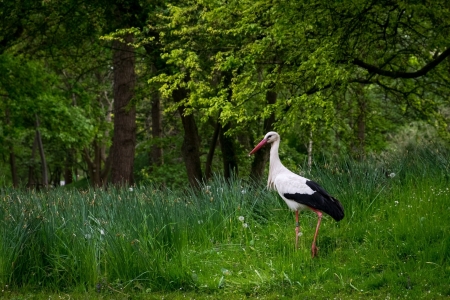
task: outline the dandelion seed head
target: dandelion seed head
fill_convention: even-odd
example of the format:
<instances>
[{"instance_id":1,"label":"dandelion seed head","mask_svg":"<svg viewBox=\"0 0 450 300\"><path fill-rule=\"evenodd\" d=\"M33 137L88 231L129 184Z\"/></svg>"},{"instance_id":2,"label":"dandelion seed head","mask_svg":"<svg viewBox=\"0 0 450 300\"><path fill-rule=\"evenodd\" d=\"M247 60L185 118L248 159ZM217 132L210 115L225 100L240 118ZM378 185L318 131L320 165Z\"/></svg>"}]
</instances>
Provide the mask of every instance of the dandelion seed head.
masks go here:
<instances>
[{"instance_id":1,"label":"dandelion seed head","mask_svg":"<svg viewBox=\"0 0 450 300\"><path fill-rule=\"evenodd\" d=\"M245 220L244 216L240 216L238 217L239 221L243 222Z\"/></svg>"},{"instance_id":2,"label":"dandelion seed head","mask_svg":"<svg viewBox=\"0 0 450 300\"><path fill-rule=\"evenodd\" d=\"M392 178L396 176L396 174L392 172L392 173L389 174L389 177Z\"/></svg>"},{"instance_id":3,"label":"dandelion seed head","mask_svg":"<svg viewBox=\"0 0 450 300\"><path fill-rule=\"evenodd\" d=\"M247 223L243 223L243 227L246 228L248 228L248 224Z\"/></svg>"}]
</instances>

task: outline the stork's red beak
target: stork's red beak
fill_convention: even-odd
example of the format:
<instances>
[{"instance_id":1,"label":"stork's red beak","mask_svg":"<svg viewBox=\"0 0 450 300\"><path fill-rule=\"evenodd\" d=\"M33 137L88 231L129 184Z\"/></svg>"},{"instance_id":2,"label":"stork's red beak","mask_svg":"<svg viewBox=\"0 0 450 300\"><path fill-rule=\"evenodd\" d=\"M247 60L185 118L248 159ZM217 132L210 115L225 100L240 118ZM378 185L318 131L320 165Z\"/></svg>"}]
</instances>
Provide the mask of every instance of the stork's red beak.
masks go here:
<instances>
[{"instance_id":1,"label":"stork's red beak","mask_svg":"<svg viewBox=\"0 0 450 300\"><path fill-rule=\"evenodd\" d=\"M261 140L257 146L249 153L249 156L256 152L257 151L265 145L267 141L267 139L262 139L264 140Z\"/></svg>"}]
</instances>

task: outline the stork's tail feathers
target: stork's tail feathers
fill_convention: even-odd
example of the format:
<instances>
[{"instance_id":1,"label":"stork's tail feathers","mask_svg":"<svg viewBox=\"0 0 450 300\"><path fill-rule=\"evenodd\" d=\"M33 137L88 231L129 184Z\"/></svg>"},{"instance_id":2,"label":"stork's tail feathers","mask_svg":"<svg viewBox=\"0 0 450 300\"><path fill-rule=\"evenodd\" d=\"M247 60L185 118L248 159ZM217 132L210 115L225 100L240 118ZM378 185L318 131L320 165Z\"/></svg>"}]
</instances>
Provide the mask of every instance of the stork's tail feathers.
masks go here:
<instances>
[{"instance_id":1,"label":"stork's tail feathers","mask_svg":"<svg viewBox=\"0 0 450 300\"><path fill-rule=\"evenodd\" d=\"M322 210L326 213L331 216L334 220L339 221L343 219L345 214L344 213L344 209L341 203L335 198L330 196L331 200L328 205L326 210Z\"/></svg>"}]
</instances>

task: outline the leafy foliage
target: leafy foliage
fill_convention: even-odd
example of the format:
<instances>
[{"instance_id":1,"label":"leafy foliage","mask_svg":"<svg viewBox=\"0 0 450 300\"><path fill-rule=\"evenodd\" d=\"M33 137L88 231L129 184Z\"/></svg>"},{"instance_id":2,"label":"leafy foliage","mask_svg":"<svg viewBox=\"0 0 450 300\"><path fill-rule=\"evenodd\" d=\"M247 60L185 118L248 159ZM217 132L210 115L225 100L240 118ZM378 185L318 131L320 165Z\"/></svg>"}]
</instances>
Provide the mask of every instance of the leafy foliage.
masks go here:
<instances>
[{"instance_id":1,"label":"leafy foliage","mask_svg":"<svg viewBox=\"0 0 450 300\"><path fill-rule=\"evenodd\" d=\"M113 135L111 107L114 100L112 81L111 42L125 33L133 33L138 83L132 105L138 106L138 157L147 157L152 145L159 144L165 147L167 171L153 169L145 159L135 173L145 175L147 181L177 181L167 173L181 172L179 151L182 143L171 141L175 135L183 133L182 123L177 120L178 108L183 107L183 115L192 115L199 129L200 161L205 163L217 144L213 139L215 124L219 124L235 145L236 163L245 177L249 172L250 162L244 156L263 133L266 121L275 120L270 125L285 137L291 149L297 149L292 165L299 164L307 153L306 145L312 142L314 153L327 155L348 153L361 158L372 152L380 152L388 146L387 137L414 122L423 121L437 128L441 138L449 140L449 43L449 6L445 0L417 3L389 1L344 0L336 2L322 0L308 1L228 1L226 5L216 0L164 1L60 1L2 3L2 14L6 17L0 24L3 34L0 38L1 68L8 76L2 77L1 93L12 99L21 99L21 107L10 101L11 125L4 124L3 138L11 140L21 136L22 140L32 133L12 133L13 128L32 128L35 112L42 121L44 138L56 138L73 154L73 169L79 169L83 175L91 173L96 160L99 169L106 170ZM153 94L160 94L164 128L163 141L152 141L150 113ZM179 101L172 101L173 92L180 88L187 92L187 97ZM212 163L217 171L223 171L218 150ZM61 154L64 147L54 147L53 157ZM19 109L27 113L25 120L16 117ZM275 93L276 101L268 102L267 93ZM23 167L23 155L31 149L24 149L19 156Z\"/></svg>"}]
</instances>

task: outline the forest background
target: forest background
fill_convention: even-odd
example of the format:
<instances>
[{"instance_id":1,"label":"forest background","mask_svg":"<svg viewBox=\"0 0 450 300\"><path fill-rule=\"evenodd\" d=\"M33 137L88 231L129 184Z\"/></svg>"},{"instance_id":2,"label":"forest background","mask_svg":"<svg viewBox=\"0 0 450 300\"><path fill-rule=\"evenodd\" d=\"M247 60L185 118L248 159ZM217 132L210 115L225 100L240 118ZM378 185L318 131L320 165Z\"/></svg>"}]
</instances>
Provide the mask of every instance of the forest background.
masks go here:
<instances>
[{"instance_id":1,"label":"forest background","mask_svg":"<svg viewBox=\"0 0 450 300\"><path fill-rule=\"evenodd\" d=\"M337 159L347 155L359 159L388 150L407 141L422 144L431 139L449 140L450 103L448 98L450 86L450 3L446 1L388 1L349 0L273 1L263 0L241 1L167 1L123 0L103 1L67 0L0 1L0 186L28 187L57 186L61 183L97 186L150 183L171 188L197 184L218 173L229 179L232 175L262 179L268 158L268 148L249 159L246 155L268 130L277 130L282 136L281 156L287 166L297 173L302 162L313 163L313 156L322 155Z\"/></svg>"}]
</instances>

